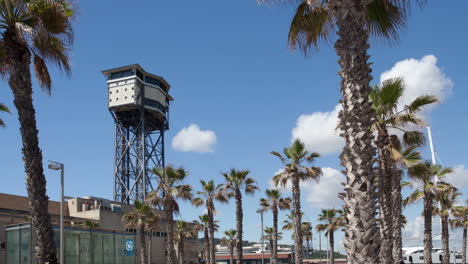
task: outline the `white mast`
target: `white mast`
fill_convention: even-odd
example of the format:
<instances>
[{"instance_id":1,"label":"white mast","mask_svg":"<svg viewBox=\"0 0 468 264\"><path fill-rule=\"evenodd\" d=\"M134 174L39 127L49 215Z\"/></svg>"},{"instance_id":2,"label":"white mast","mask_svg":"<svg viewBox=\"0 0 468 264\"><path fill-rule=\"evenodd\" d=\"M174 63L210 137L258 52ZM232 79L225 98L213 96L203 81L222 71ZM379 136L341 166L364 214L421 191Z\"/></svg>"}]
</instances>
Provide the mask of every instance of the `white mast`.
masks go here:
<instances>
[{"instance_id":1,"label":"white mast","mask_svg":"<svg viewBox=\"0 0 468 264\"><path fill-rule=\"evenodd\" d=\"M432 165L436 165L435 151L434 148L432 136L430 127L428 125L427 127L429 140L431 155L432 161ZM436 175L434 178L434 181L437 185L438 179L438 178Z\"/></svg>"}]
</instances>

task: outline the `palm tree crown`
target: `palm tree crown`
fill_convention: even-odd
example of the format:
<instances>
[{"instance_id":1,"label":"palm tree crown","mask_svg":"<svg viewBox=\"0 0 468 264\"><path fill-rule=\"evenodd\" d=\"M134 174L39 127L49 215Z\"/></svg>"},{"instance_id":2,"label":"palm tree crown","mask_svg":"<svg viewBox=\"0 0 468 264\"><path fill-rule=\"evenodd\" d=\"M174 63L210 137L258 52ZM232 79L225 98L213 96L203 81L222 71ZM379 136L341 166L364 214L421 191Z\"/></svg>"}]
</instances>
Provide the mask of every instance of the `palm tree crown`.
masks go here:
<instances>
[{"instance_id":1,"label":"palm tree crown","mask_svg":"<svg viewBox=\"0 0 468 264\"><path fill-rule=\"evenodd\" d=\"M3 104L0 103L0 112L2 112L11 113L11 112L7 106ZM4 121L0 118L0 127L4 127L5 125Z\"/></svg>"}]
</instances>

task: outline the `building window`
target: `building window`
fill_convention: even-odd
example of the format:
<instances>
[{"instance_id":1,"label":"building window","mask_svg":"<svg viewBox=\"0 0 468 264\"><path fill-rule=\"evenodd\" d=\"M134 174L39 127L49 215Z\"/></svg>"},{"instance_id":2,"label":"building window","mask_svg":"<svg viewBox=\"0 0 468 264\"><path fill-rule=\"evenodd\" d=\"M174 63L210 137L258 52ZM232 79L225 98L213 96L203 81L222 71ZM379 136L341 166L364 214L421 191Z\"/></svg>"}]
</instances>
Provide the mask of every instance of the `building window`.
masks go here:
<instances>
[{"instance_id":1,"label":"building window","mask_svg":"<svg viewBox=\"0 0 468 264\"><path fill-rule=\"evenodd\" d=\"M111 73L108 79L110 80L115 79L122 78L130 76L135 75L135 71L134 69L131 69L127 70L116 72Z\"/></svg>"}]
</instances>

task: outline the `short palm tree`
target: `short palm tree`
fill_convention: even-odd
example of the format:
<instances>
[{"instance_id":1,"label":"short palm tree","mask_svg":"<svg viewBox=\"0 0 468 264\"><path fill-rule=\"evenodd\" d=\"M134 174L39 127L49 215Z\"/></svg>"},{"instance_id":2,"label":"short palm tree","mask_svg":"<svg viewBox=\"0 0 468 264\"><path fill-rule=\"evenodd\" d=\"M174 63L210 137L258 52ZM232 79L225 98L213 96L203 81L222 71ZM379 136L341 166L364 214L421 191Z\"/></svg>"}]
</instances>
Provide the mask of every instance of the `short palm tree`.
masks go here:
<instances>
[{"instance_id":1,"label":"short palm tree","mask_svg":"<svg viewBox=\"0 0 468 264\"><path fill-rule=\"evenodd\" d=\"M147 264L147 253L145 233L149 230L153 228L157 228L160 220L159 215L155 214L150 206L144 202L138 201L136 200L134 205L135 207L134 211L129 212L125 213L122 219L125 224L126 228L135 228L137 231L137 235L139 240L140 246L140 264Z\"/></svg>"},{"instance_id":2,"label":"short palm tree","mask_svg":"<svg viewBox=\"0 0 468 264\"><path fill-rule=\"evenodd\" d=\"M304 166L303 163L311 163L320 156L317 152L310 153L305 149L305 145L300 140L296 139L290 147L284 148L282 156L279 152L274 151L270 153L278 157L285 167L283 171L272 178L276 186L280 185L284 187L290 182L292 183L292 191L293 195L292 200L292 210L295 239L295 264L302 264L303 260L303 242L302 229L300 228L302 224L302 217L300 199L300 181L314 180L318 181L322 173L321 168Z\"/></svg>"},{"instance_id":3,"label":"short palm tree","mask_svg":"<svg viewBox=\"0 0 468 264\"><path fill-rule=\"evenodd\" d=\"M274 258L272 253L274 245L274 240L278 240L277 241L282 239L282 233L280 232L274 231L276 230L272 227L265 227L264 229L264 233L265 233L262 238L268 241L269 241L270 255L270 263L274 263Z\"/></svg>"},{"instance_id":4,"label":"short palm tree","mask_svg":"<svg viewBox=\"0 0 468 264\"><path fill-rule=\"evenodd\" d=\"M303 240L307 241L306 242L307 250L306 257L309 258L310 258L310 242L313 238L313 228L311 224L311 222L303 222L302 228Z\"/></svg>"},{"instance_id":5,"label":"short palm tree","mask_svg":"<svg viewBox=\"0 0 468 264\"><path fill-rule=\"evenodd\" d=\"M191 200L192 196L192 187L189 185L180 183L187 177L188 173L182 168L176 168L170 165L165 168L156 168L152 170L158 179L156 189L147 195L148 202L154 206L162 207L165 212L167 221L167 264L176 264L175 237L174 214L179 214L179 206L177 200Z\"/></svg>"},{"instance_id":6,"label":"short palm tree","mask_svg":"<svg viewBox=\"0 0 468 264\"><path fill-rule=\"evenodd\" d=\"M415 182L419 186L402 202L405 206L418 200L423 199L424 232L424 237L423 241L424 245L424 263L432 263L432 215L434 208L433 203L436 192L450 189L451 185L444 182L436 182L434 178L441 179L453 171L449 168L444 168L438 165L433 165L428 162L425 163L419 163L414 165L408 169L408 174L411 180ZM404 182L402 186L406 186L411 185L411 182Z\"/></svg>"},{"instance_id":7,"label":"short palm tree","mask_svg":"<svg viewBox=\"0 0 468 264\"><path fill-rule=\"evenodd\" d=\"M243 262L242 240L243 234L243 219L242 196L242 190L246 194L251 195L259 188L255 185L256 181L252 178L248 177L249 171L247 170L240 170L232 169L226 173L222 173L226 181L226 185L225 186L226 192L229 197L234 197L236 202L236 219L237 239L236 243L237 263L242 264Z\"/></svg>"},{"instance_id":8,"label":"short palm tree","mask_svg":"<svg viewBox=\"0 0 468 264\"><path fill-rule=\"evenodd\" d=\"M0 103L0 112L2 112L11 113L9 109L6 105ZM0 127L4 127L5 125L4 121L0 118Z\"/></svg>"},{"instance_id":9,"label":"short palm tree","mask_svg":"<svg viewBox=\"0 0 468 264\"><path fill-rule=\"evenodd\" d=\"M230 264L234 264L234 250L236 243L237 238L236 240L237 231L233 229L229 229L231 230L227 230L223 233L225 233L226 237L223 238L221 244L226 246L229 248L230 258Z\"/></svg>"},{"instance_id":10,"label":"short palm tree","mask_svg":"<svg viewBox=\"0 0 468 264\"><path fill-rule=\"evenodd\" d=\"M281 192L277 189L266 189L266 198L260 199L260 204L264 210L271 210L273 215L273 243L270 248L271 254L272 264L278 264L277 250L278 246L277 240L278 241L276 237L278 233L278 214L279 210L289 210L291 207L291 199L288 197L284 197L286 198L281 197Z\"/></svg>"},{"instance_id":11,"label":"short palm tree","mask_svg":"<svg viewBox=\"0 0 468 264\"><path fill-rule=\"evenodd\" d=\"M466 252L467 245L468 217L468 199L465 206L455 206L453 209L452 213L454 217L453 219L450 219L450 224L452 229L458 228L462 228L463 230L462 245L462 264L466 264L467 263Z\"/></svg>"},{"instance_id":12,"label":"short palm tree","mask_svg":"<svg viewBox=\"0 0 468 264\"><path fill-rule=\"evenodd\" d=\"M192 224L185 221L178 220L177 222L176 220L175 238L175 242L177 250L177 255L178 263L180 264L184 264L184 260L185 242L186 239L195 238L196 236L195 232L196 232Z\"/></svg>"},{"instance_id":13,"label":"short palm tree","mask_svg":"<svg viewBox=\"0 0 468 264\"><path fill-rule=\"evenodd\" d=\"M30 67L33 65L36 77L40 86L46 93L50 93L52 83L47 64L54 64L67 73L71 72L68 54L73 38L73 33L71 21L74 13L72 3L68 0L0 0L0 74L8 79L8 82L14 97L14 104L17 110L21 128L22 144L22 151L26 176L26 182L32 218L32 225L36 240L38 263L56 264L57 260L50 217L48 213L48 197L46 193L46 182L43 171L42 154L39 144L38 133L32 95L33 95L32 82Z\"/></svg>"},{"instance_id":14,"label":"short palm tree","mask_svg":"<svg viewBox=\"0 0 468 264\"><path fill-rule=\"evenodd\" d=\"M332 209L322 209L321 213L318 219L320 221L324 223L316 225L316 228L319 231L324 231L327 236L329 240L330 248L330 263L333 264L335 263L334 256L334 232L342 228L345 224L342 210Z\"/></svg>"},{"instance_id":15,"label":"short palm tree","mask_svg":"<svg viewBox=\"0 0 468 264\"><path fill-rule=\"evenodd\" d=\"M214 233L214 217L215 209L214 202L216 201L224 203L227 203L229 199L225 191L223 183L216 185L213 180L208 181L208 182L201 180L202 190L197 192L197 196L198 195L202 196L192 199L192 203L196 206L200 206L205 205L207 209L207 213L209 221L209 244L208 242L210 252L209 256L210 258L209 263L215 263L215 256Z\"/></svg>"},{"instance_id":16,"label":"short palm tree","mask_svg":"<svg viewBox=\"0 0 468 264\"><path fill-rule=\"evenodd\" d=\"M450 264L449 234L449 218L454 208L455 203L457 198L461 195L455 187L449 186L448 190L443 190L435 192L434 201L436 204L434 207L433 214L438 215L441 219L441 231L442 245L443 253L442 264Z\"/></svg>"},{"instance_id":17,"label":"short palm tree","mask_svg":"<svg viewBox=\"0 0 468 264\"><path fill-rule=\"evenodd\" d=\"M409 131L405 128L409 125L423 126L426 123L416 115L421 111L423 107L438 101L436 97L427 95L417 97L407 105L402 106L401 103L405 89L405 85L403 79L399 78L385 80L381 85L376 86L369 96L372 103L372 107L376 114L375 122L372 128L378 133L375 140L378 151L378 173L380 216L380 225L382 237L381 252L380 252L382 264L400 263L402 259L401 245L401 204L402 200L401 195L401 175L400 170L392 156L393 151L392 140L389 129L397 129L405 133L402 139L406 139L414 141L415 137L419 137L417 143L422 144L421 137L421 133L417 131ZM394 240L400 241L400 243L395 243ZM396 249L392 247L397 244Z\"/></svg>"},{"instance_id":18,"label":"short palm tree","mask_svg":"<svg viewBox=\"0 0 468 264\"><path fill-rule=\"evenodd\" d=\"M203 248L204 248L203 252L204 256L208 261L208 264L212 264L210 262L211 257L210 256L211 252L210 248L209 233L209 216L206 214L199 216L199 220L195 220L192 222L194 226L195 230L199 231L204 233L204 244ZM217 223L219 222L215 220L214 223L214 229L215 233L217 231L219 227Z\"/></svg>"},{"instance_id":19,"label":"short palm tree","mask_svg":"<svg viewBox=\"0 0 468 264\"><path fill-rule=\"evenodd\" d=\"M375 115L368 97L371 91L370 84L372 78L368 52L369 46L369 39L371 35L394 41L398 38L398 30L404 27L411 1L401 0L321 0L289 0L293 3L301 2L291 23L288 39L292 49L298 46L307 54L310 50L317 50L321 43L329 43L331 34L336 32L338 37L334 46L339 59L341 82L342 103L343 109L339 115L340 125L346 144L341 156L342 163L346 169L347 182L346 183L345 202L350 209L349 221L352 225L346 231L344 243L350 262L358 264L378 262L380 240L377 223L375 217L377 209L376 203L377 195L373 170L375 150L372 142L373 134L370 128L374 121ZM262 2L280 1L284 0L258 0Z\"/></svg>"}]
</instances>

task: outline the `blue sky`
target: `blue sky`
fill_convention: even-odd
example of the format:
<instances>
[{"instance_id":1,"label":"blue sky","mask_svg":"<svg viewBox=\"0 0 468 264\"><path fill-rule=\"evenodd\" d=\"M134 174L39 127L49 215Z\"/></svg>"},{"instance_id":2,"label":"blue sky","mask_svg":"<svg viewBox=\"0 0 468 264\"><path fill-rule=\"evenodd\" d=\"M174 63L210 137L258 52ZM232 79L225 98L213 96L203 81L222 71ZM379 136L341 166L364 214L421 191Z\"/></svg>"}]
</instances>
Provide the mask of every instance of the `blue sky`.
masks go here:
<instances>
[{"instance_id":1,"label":"blue sky","mask_svg":"<svg viewBox=\"0 0 468 264\"><path fill-rule=\"evenodd\" d=\"M54 84L52 96L44 95L36 86L34 98L36 107L40 141L45 160L57 160L66 164L66 196L90 195L111 198L113 187L113 121L107 109L106 81L100 71L137 62L148 71L163 76L172 86L171 93L175 100L171 106L170 129L166 135L167 163L182 165L192 173L188 182L198 188L200 179L213 179L218 182L222 181L220 173L232 167L251 170L251 175L259 182L262 192L245 199L245 238L252 241L259 238L259 218L255 211L264 189L269 187L270 178L282 165L268 152L279 150L290 143L293 129L298 126L298 118L302 115L310 116L317 112L323 112L325 117L334 109L340 97L337 58L331 46L323 46L320 52L306 59L298 52L291 52L287 45L287 31L294 9L289 6L260 6L253 0L231 1L139 1L106 0L102 1L76 1L79 10L75 25L76 39L71 53L73 74L71 79L52 69ZM424 56L431 55L429 74L438 69L444 92L449 91L443 102L426 115L432 127L438 153L445 166L458 166L460 173L468 173L466 155L468 126L465 121L468 113L467 98L468 40L465 15L468 5L466 1L457 1L456 8L441 1L430 1L424 9L414 9L406 30L401 33L401 40L397 46L391 46L372 40L370 53L375 83L379 82L382 73L391 69L397 62L415 58L394 71L404 68L408 77L417 76L411 72L412 65L424 67ZM26 195L18 121L14 115L2 115L8 126L0 130L0 144L1 176L6 184L0 185L0 192ZM196 124L203 130L214 131L217 140L212 153L179 152L170 145L174 135L191 124ZM234 227L234 203L217 207L222 230ZM307 197L316 195L317 188L309 184L303 194L306 219L316 222L318 209L313 207ZM49 196L56 201L59 196L58 174L46 170ZM331 153L317 160L316 165L341 170L336 153ZM11 93L6 81L1 81L0 101L13 108ZM203 210L185 206L181 219L194 220ZM405 213L416 226L420 206L414 206ZM466 195L467 181L458 176L458 182ZM322 127L312 122L312 130ZM265 223L270 224L271 220L267 214ZM413 90L418 91L419 87L416 83ZM424 150L425 156L429 158L428 151Z\"/></svg>"}]
</instances>

